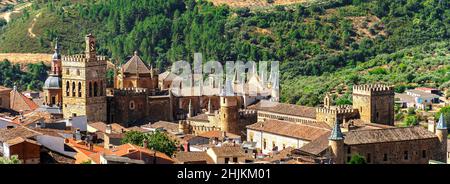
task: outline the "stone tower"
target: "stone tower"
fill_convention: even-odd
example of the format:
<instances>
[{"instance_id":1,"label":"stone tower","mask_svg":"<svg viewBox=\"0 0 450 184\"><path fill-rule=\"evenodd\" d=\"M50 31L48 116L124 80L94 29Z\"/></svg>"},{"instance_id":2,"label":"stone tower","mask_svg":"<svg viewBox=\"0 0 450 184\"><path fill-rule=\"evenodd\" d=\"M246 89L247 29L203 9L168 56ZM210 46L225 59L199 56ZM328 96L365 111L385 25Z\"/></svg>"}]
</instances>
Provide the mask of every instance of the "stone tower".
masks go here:
<instances>
[{"instance_id":1,"label":"stone tower","mask_svg":"<svg viewBox=\"0 0 450 184\"><path fill-rule=\"evenodd\" d=\"M220 108L219 112L220 126L221 130L227 132L237 134L239 134L238 125L239 118L238 101L237 97L233 94L231 87L231 82L227 81L227 86L226 84L225 90L223 90L220 96Z\"/></svg>"},{"instance_id":2,"label":"stone tower","mask_svg":"<svg viewBox=\"0 0 450 184\"><path fill-rule=\"evenodd\" d=\"M107 121L106 82L106 68L107 64L106 57L96 55L96 46L95 37L90 34L85 37L85 44L86 48L84 54L63 57L62 60L63 104L63 114L64 118L68 118L72 117L86 115L89 122L96 121Z\"/></svg>"},{"instance_id":3,"label":"stone tower","mask_svg":"<svg viewBox=\"0 0 450 184\"><path fill-rule=\"evenodd\" d=\"M441 113L439 120L436 126L436 136L438 137L440 146L440 150L437 157L437 160L443 162L447 162L447 145L448 137L447 139L448 133L447 124L443 115L443 113Z\"/></svg>"},{"instance_id":4,"label":"stone tower","mask_svg":"<svg viewBox=\"0 0 450 184\"><path fill-rule=\"evenodd\" d=\"M394 126L394 92L393 87L382 85L376 84L378 85L362 85L353 87L353 107L359 111L360 117L365 122L389 125Z\"/></svg>"},{"instance_id":5,"label":"stone tower","mask_svg":"<svg viewBox=\"0 0 450 184\"><path fill-rule=\"evenodd\" d=\"M55 48L54 53L52 56L51 70L49 76L46 80L43 86L44 95L45 97L44 101L44 105L48 106L53 107L55 106L60 108L62 103L62 96L61 67L61 59L60 50L58 42L56 39L55 44Z\"/></svg>"},{"instance_id":6,"label":"stone tower","mask_svg":"<svg viewBox=\"0 0 450 184\"><path fill-rule=\"evenodd\" d=\"M331 148L332 156L335 164L344 164L344 136L342 132L338 121L336 121L332 130L331 134L329 138L329 145Z\"/></svg>"}]
</instances>

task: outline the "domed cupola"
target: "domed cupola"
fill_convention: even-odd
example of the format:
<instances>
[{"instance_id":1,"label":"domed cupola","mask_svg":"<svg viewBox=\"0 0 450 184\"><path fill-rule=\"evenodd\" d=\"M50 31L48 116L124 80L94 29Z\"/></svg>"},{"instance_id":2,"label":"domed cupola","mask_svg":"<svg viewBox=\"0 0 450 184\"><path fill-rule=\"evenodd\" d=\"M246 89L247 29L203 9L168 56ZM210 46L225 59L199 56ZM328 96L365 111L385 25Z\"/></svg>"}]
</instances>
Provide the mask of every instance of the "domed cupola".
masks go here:
<instances>
[{"instance_id":1,"label":"domed cupola","mask_svg":"<svg viewBox=\"0 0 450 184\"><path fill-rule=\"evenodd\" d=\"M61 89L62 85L61 78L58 78L60 77L50 75L45 82L43 86L43 89Z\"/></svg>"}]
</instances>

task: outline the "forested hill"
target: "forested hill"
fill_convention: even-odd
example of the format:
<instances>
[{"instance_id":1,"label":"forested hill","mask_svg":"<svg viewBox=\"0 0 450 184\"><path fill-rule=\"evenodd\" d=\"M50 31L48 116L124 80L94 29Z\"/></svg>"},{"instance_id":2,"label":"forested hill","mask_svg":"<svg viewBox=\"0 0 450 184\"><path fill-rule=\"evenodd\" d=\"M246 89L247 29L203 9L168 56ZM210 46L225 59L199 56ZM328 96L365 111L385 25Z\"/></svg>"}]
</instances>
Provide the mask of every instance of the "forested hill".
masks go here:
<instances>
[{"instance_id":1,"label":"forested hill","mask_svg":"<svg viewBox=\"0 0 450 184\"><path fill-rule=\"evenodd\" d=\"M178 60L192 60L194 52L202 52L205 60L232 61L238 60L247 61L277 60L282 62L283 85L297 83L305 77L316 77L329 75L336 72L357 66L374 59L379 55L396 53L408 48L420 48L424 46L449 41L450 3L446 1L434 0L398 0L394 1L376 0L355 0L319 1L315 3L281 6L260 10L252 10L245 8L230 8L226 6L215 6L203 0L88 0L72 1L68 0L54 1L35 0L31 10L26 10L23 15L6 24L0 31L0 52L51 52L51 41L58 37L62 40L64 55L82 52L83 35L92 32L97 36L100 52L122 62L137 49L141 52L145 61L154 63L163 68ZM284 95L284 100L293 103L316 105L319 100L306 101L302 98L309 95L318 98L326 91L334 89L338 84L323 86L315 90L296 89L289 85L283 93L292 95ZM448 56L448 46L443 55Z\"/></svg>"}]
</instances>

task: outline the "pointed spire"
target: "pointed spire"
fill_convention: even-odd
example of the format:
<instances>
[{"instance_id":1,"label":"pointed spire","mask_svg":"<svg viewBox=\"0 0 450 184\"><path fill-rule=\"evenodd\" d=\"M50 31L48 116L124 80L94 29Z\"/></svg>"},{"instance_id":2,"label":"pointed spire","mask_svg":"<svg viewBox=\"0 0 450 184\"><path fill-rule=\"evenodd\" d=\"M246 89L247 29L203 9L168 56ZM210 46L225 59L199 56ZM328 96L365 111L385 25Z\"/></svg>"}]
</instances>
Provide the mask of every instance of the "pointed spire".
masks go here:
<instances>
[{"instance_id":1,"label":"pointed spire","mask_svg":"<svg viewBox=\"0 0 450 184\"><path fill-rule=\"evenodd\" d=\"M344 136L342 132L338 121L336 120L330 136L329 139L330 140L336 141L341 140L345 139L344 138Z\"/></svg>"},{"instance_id":2,"label":"pointed spire","mask_svg":"<svg viewBox=\"0 0 450 184\"><path fill-rule=\"evenodd\" d=\"M56 38L55 41L55 52L59 52L60 50L59 43L58 42L58 38Z\"/></svg>"},{"instance_id":3,"label":"pointed spire","mask_svg":"<svg viewBox=\"0 0 450 184\"><path fill-rule=\"evenodd\" d=\"M444 117L443 113L441 113L440 116L439 120L437 124L436 129L441 130L447 130L447 123Z\"/></svg>"}]
</instances>

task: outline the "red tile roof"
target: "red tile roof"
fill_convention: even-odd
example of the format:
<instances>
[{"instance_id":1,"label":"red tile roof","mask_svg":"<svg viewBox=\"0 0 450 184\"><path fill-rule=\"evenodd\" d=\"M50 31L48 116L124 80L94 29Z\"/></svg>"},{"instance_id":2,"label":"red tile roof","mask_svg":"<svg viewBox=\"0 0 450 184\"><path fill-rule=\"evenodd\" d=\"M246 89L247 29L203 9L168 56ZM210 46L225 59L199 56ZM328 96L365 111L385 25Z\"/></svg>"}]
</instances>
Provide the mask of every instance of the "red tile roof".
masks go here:
<instances>
[{"instance_id":1,"label":"red tile roof","mask_svg":"<svg viewBox=\"0 0 450 184\"><path fill-rule=\"evenodd\" d=\"M315 126L298 123L291 122L278 120L267 119L266 121L260 122L247 126L247 128L253 130L266 132L284 136L296 138L310 141L314 140L323 135L330 132L330 130L326 128L319 126Z\"/></svg>"},{"instance_id":2,"label":"red tile roof","mask_svg":"<svg viewBox=\"0 0 450 184\"><path fill-rule=\"evenodd\" d=\"M18 112L22 112L27 113L35 110L39 107L35 102L28 98L24 95L16 90L12 90L10 93L10 108Z\"/></svg>"}]
</instances>

